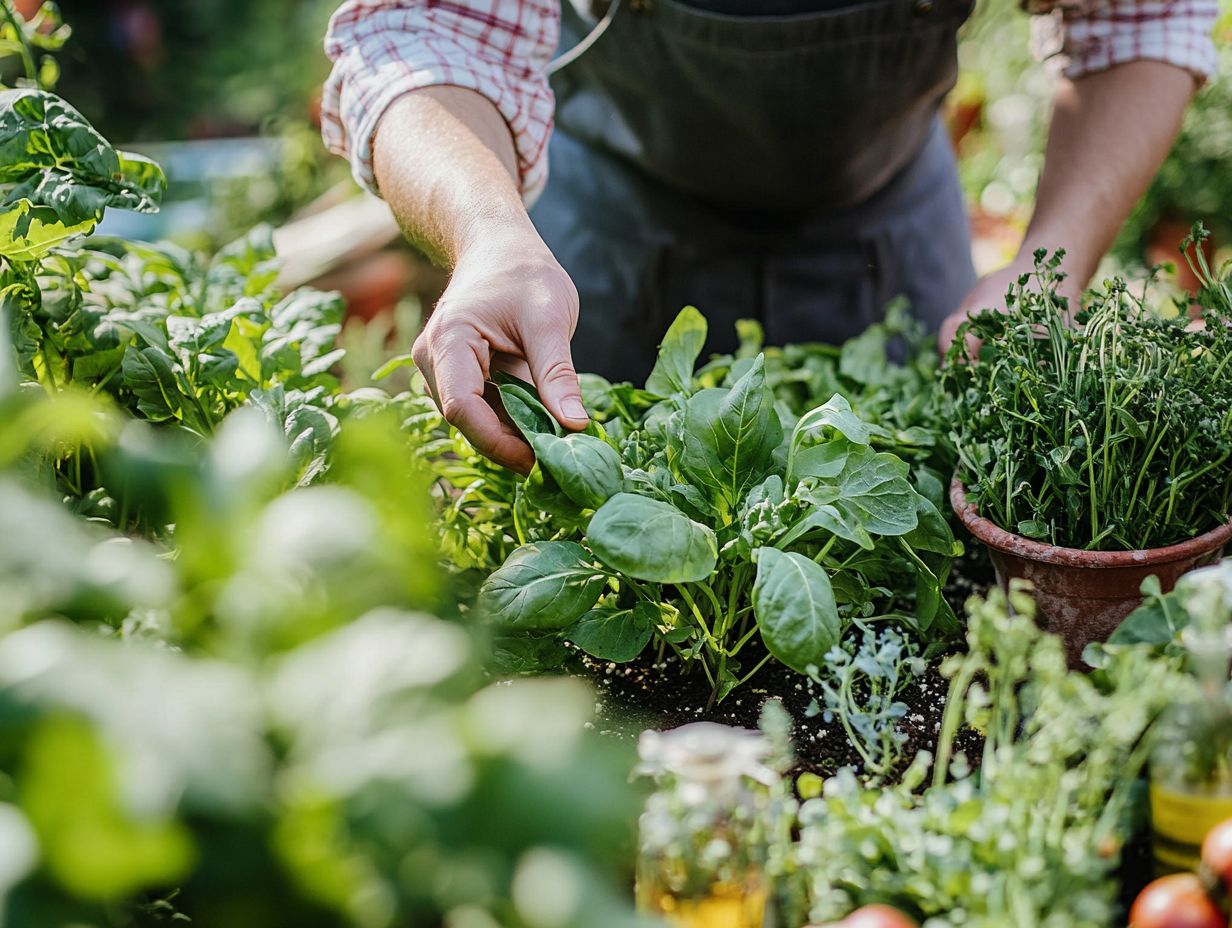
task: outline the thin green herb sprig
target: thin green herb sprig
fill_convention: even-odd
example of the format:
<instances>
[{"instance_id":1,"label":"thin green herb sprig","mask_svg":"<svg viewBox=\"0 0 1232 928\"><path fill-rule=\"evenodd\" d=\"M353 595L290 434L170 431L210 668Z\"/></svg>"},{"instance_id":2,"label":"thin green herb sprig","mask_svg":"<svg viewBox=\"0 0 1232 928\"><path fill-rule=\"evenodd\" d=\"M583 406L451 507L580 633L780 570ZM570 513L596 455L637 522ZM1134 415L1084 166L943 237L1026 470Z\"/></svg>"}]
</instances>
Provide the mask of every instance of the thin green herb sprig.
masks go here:
<instances>
[{"instance_id":1,"label":"thin green herb sprig","mask_svg":"<svg viewBox=\"0 0 1232 928\"><path fill-rule=\"evenodd\" d=\"M947 359L944 376L961 476L969 498L982 515L1009 531L1061 546L1091 550L1132 550L1169 545L1200 534L1227 520L1232 507L1232 289L1202 262L1201 326L1191 325L1185 311L1166 319L1146 306L1146 291L1136 295L1118 278L1087 294L1087 304L1067 325L1068 301L1057 295L1063 251L1051 255L1039 250L1033 272L1022 276L1008 289L1006 313L985 310L963 325ZM983 342L977 359L965 357L965 334ZM1204 233L1197 226L1190 241Z\"/></svg>"}]
</instances>

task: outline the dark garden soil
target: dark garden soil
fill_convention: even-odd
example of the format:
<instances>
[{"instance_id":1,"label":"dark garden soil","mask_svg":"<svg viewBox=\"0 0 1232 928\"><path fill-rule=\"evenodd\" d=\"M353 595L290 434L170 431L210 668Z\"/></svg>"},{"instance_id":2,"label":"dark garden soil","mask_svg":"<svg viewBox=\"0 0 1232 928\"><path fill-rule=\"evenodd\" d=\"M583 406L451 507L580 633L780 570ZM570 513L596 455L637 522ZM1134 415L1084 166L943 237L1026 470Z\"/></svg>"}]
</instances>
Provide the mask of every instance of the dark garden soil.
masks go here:
<instances>
[{"instance_id":1,"label":"dark garden soil","mask_svg":"<svg viewBox=\"0 0 1232 928\"><path fill-rule=\"evenodd\" d=\"M809 679L772 660L753 678L715 706L706 708L711 690L702 672L682 672L679 658L669 654L660 664L651 650L640 659L623 665L587 659L587 675L597 690L596 726L612 736L634 738L643 728L668 729L702 719L755 729L764 701L778 697L792 718L798 771L830 776L844 766L859 768L860 759L837 719L827 725L815 708L822 698L820 688ZM904 768L920 750L935 751L949 685L933 662L923 675L912 680L898 697L909 709L899 728L908 736L901 750ZM957 561L944 593L960 617L968 595L986 590L994 578L982 550ZM957 749L970 751L978 749L979 739L972 732L961 732ZM754 665L765 652L757 653L760 641L750 641L746 666Z\"/></svg>"}]
</instances>

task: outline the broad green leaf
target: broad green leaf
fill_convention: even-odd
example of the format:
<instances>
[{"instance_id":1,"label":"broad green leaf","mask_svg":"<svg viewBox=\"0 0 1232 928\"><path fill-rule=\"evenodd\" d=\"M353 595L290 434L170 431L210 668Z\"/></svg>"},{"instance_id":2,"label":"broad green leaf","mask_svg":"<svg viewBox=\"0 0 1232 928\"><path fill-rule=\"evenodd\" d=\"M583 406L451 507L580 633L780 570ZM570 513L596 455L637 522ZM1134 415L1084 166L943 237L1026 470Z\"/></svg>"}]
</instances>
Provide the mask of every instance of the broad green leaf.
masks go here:
<instances>
[{"instance_id":1,"label":"broad green leaf","mask_svg":"<svg viewBox=\"0 0 1232 928\"><path fill-rule=\"evenodd\" d=\"M674 393L686 393L691 392L695 365L704 345L707 333L707 323L701 313L694 307L688 306L681 311L668 329L660 346L656 363L646 381L645 390L660 396L668 396Z\"/></svg>"},{"instance_id":2,"label":"broad green leaf","mask_svg":"<svg viewBox=\"0 0 1232 928\"><path fill-rule=\"evenodd\" d=\"M796 450L789 458L789 478L794 479L813 477L825 480L832 480L842 474L851 451L850 443L842 439L838 439Z\"/></svg>"},{"instance_id":3,"label":"broad green leaf","mask_svg":"<svg viewBox=\"0 0 1232 928\"><path fill-rule=\"evenodd\" d=\"M118 368L122 366L124 356L126 350L124 347L100 350L72 358L72 376L74 380L80 383L92 384L109 376Z\"/></svg>"},{"instance_id":4,"label":"broad green leaf","mask_svg":"<svg viewBox=\"0 0 1232 928\"><path fill-rule=\"evenodd\" d=\"M138 397L138 405L143 415L152 422L182 417L184 410L184 399L178 382L174 363L170 357L159 348L151 347L140 349L130 345L125 352L122 366L125 384Z\"/></svg>"},{"instance_id":5,"label":"broad green leaf","mask_svg":"<svg viewBox=\"0 0 1232 928\"><path fill-rule=\"evenodd\" d=\"M620 663L631 661L641 653L652 636L654 625L659 617L659 609L650 603L640 602L631 609L620 609L612 607L601 607L587 612L576 625L567 632L567 638L588 654L599 659Z\"/></svg>"},{"instance_id":6,"label":"broad green leaf","mask_svg":"<svg viewBox=\"0 0 1232 928\"><path fill-rule=\"evenodd\" d=\"M793 432L792 441L793 447L799 447L811 438L828 439L826 429L833 429L855 445L867 445L870 440L870 427L856 415L845 397L836 393L826 403L811 410L803 415L798 421Z\"/></svg>"},{"instance_id":7,"label":"broad green leaf","mask_svg":"<svg viewBox=\"0 0 1232 928\"><path fill-rule=\"evenodd\" d=\"M38 89L0 91L0 184L8 186L4 202L6 206L22 200L47 209L66 227L101 220L105 206L151 212L156 210L166 184L161 168L146 158L116 151L74 107L55 95Z\"/></svg>"},{"instance_id":8,"label":"broad green leaf","mask_svg":"<svg viewBox=\"0 0 1232 928\"><path fill-rule=\"evenodd\" d=\"M500 675L539 675L559 670L570 657L570 652L557 631L535 634L519 631L512 634L495 636L492 641L489 669Z\"/></svg>"},{"instance_id":9,"label":"broad green leaf","mask_svg":"<svg viewBox=\"0 0 1232 928\"><path fill-rule=\"evenodd\" d=\"M853 515L869 533L887 536L903 535L913 530L918 525L917 502L920 498L908 481L909 467L893 454L873 452L869 447L856 447L851 453L838 483L833 489L832 503L840 510Z\"/></svg>"},{"instance_id":10,"label":"broad green leaf","mask_svg":"<svg viewBox=\"0 0 1232 928\"><path fill-rule=\"evenodd\" d=\"M777 547L784 549L815 530L822 530L852 542L868 552L874 549L874 542L862 523L849 512L842 512L830 504L821 504L813 508L805 518L791 528L777 543Z\"/></svg>"},{"instance_id":11,"label":"broad green leaf","mask_svg":"<svg viewBox=\"0 0 1232 928\"><path fill-rule=\"evenodd\" d=\"M592 567L586 550L572 541L547 541L524 545L513 552L501 567L491 574L480 590L478 608L497 625L519 629L564 629L574 624L597 603L606 579Z\"/></svg>"},{"instance_id":12,"label":"broad green leaf","mask_svg":"<svg viewBox=\"0 0 1232 928\"><path fill-rule=\"evenodd\" d=\"M869 327L861 334L845 342L842 347L839 360L839 371L845 377L859 384L875 385L886 381L889 370L887 362L887 342L885 329L879 324Z\"/></svg>"},{"instance_id":13,"label":"broad green leaf","mask_svg":"<svg viewBox=\"0 0 1232 928\"><path fill-rule=\"evenodd\" d=\"M708 389L695 394L687 401L680 437L679 467L693 482L716 491L732 506L736 505L745 487L762 479L775 449L782 439L782 427L774 407L773 395L764 383L764 358L759 356L748 371L730 390Z\"/></svg>"},{"instance_id":14,"label":"broad green leaf","mask_svg":"<svg viewBox=\"0 0 1232 928\"><path fill-rule=\"evenodd\" d=\"M568 495L551 474L547 473L537 460L521 489L527 502L531 507L552 515L558 519L572 524L579 518L581 507Z\"/></svg>"},{"instance_id":15,"label":"broad green leaf","mask_svg":"<svg viewBox=\"0 0 1232 928\"><path fill-rule=\"evenodd\" d=\"M1030 539L1041 540L1047 540L1050 536L1050 527L1048 523L1037 519L1019 521L1016 526L1018 534Z\"/></svg>"},{"instance_id":16,"label":"broad green leaf","mask_svg":"<svg viewBox=\"0 0 1232 928\"><path fill-rule=\"evenodd\" d=\"M385 379L398 370L407 367L415 369L414 360L410 354L402 354L391 357L371 374L371 381L379 381Z\"/></svg>"},{"instance_id":17,"label":"broad green leaf","mask_svg":"<svg viewBox=\"0 0 1232 928\"><path fill-rule=\"evenodd\" d=\"M121 150L117 152L123 178L129 190L139 192L143 198L138 207L131 207L143 212L151 212L157 209L165 192L167 183L166 177L160 165L145 156L136 153Z\"/></svg>"},{"instance_id":18,"label":"broad green leaf","mask_svg":"<svg viewBox=\"0 0 1232 928\"><path fill-rule=\"evenodd\" d=\"M556 482L577 505L586 508L597 509L609 498L623 489L623 477L620 457L616 450L600 439L584 434L569 434L562 437L543 433L532 436L531 443L540 467L552 476Z\"/></svg>"},{"instance_id":19,"label":"broad green leaf","mask_svg":"<svg viewBox=\"0 0 1232 928\"><path fill-rule=\"evenodd\" d=\"M949 557L960 557L965 549L962 542L956 540L948 523L931 501L922 496L917 496L916 503L917 526L904 536L907 542L915 551L925 551Z\"/></svg>"},{"instance_id":20,"label":"broad green leaf","mask_svg":"<svg viewBox=\"0 0 1232 928\"><path fill-rule=\"evenodd\" d=\"M14 262L33 262L43 257L54 248L75 237L91 232L97 222L93 219L86 219L76 223L65 223L50 209L35 206L26 198L11 203L0 215L0 255Z\"/></svg>"},{"instance_id":21,"label":"broad green leaf","mask_svg":"<svg viewBox=\"0 0 1232 928\"><path fill-rule=\"evenodd\" d=\"M543 405L529 386L513 378L502 377L499 386L502 403L507 413L528 441L536 434L560 435L562 430L560 426Z\"/></svg>"},{"instance_id":22,"label":"broad green leaf","mask_svg":"<svg viewBox=\"0 0 1232 928\"><path fill-rule=\"evenodd\" d=\"M1181 594L1174 591L1163 594L1157 579L1153 575L1141 584L1145 598L1143 603L1127 616L1108 638L1108 645L1140 645L1163 646L1173 642L1184 628L1190 624L1190 616L1181 601Z\"/></svg>"},{"instance_id":23,"label":"broad green leaf","mask_svg":"<svg viewBox=\"0 0 1232 928\"><path fill-rule=\"evenodd\" d=\"M660 583L696 582L708 578L717 564L717 540L711 528L694 521L668 503L629 493L618 493L610 498L593 516L587 530L587 540L597 557L608 566L633 578Z\"/></svg>"},{"instance_id":24,"label":"broad green leaf","mask_svg":"<svg viewBox=\"0 0 1232 928\"><path fill-rule=\"evenodd\" d=\"M753 591L754 614L762 637L769 651L784 664L802 673L811 665L820 666L826 653L840 640L842 628L828 574L824 569L803 555L783 552L773 548L762 548L757 550L757 573Z\"/></svg>"},{"instance_id":25,"label":"broad green leaf","mask_svg":"<svg viewBox=\"0 0 1232 928\"><path fill-rule=\"evenodd\" d=\"M261 361L256 347L251 339L244 334L243 319L234 319L231 324L221 345L234 354L237 360L237 373L244 378L260 385L262 381Z\"/></svg>"}]
</instances>

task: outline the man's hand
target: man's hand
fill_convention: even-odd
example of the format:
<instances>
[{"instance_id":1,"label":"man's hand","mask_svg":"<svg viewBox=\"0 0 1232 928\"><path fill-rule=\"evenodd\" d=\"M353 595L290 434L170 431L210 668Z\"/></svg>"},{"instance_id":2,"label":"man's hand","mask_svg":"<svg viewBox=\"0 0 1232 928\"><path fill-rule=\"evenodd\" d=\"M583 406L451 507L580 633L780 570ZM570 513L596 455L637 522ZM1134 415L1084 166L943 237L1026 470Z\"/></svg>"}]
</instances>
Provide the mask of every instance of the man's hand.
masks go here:
<instances>
[{"instance_id":1,"label":"man's hand","mask_svg":"<svg viewBox=\"0 0 1232 928\"><path fill-rule=\"evenodd\" d=\"M947 354L960 326L971 316L985 309L990 309L1000 312L1006 311L1006 293L1023 274L1032 274L1034 270L1034 253L1021 251L1010 265L986 275L979 280L958 309L943 321L938 332L938 348L943 357ZM1070 314L1077 312L1083 286L1068 275L1057 288L1058 296L1067 297ZM968 335L966 339L966 354L973 358L978 352L980 345L975 336ZM1063 262L1061 270L1066 270L1068 262ZM1027 287L1032 288L1033 280Z\"/></svg>"},{"instance_id":2,"label":"man's hand","mask_svg":"<svg viewBox=\"0 0 1232 928\"><path fill-rule=\"evenodd\" d=\"M412 356L443 416L458 428L482 454L505 466L526 473L534 463L532 452L512 426L498 416L492 389L484 385L496 370L508 372L534 383L547 410L567 428L580 431L588 422L570 352L570 340L578 318L578 296L573 283L532 230L507 238L489 239L464 251L457 260L450 283L413 347Z\"/></svg>"},{"instance_id":3,"label":"man's hand","mask_svg":"<svg viewBox=\"0 0 1232 928\"><path fill-rule=\"evenodd\" d=\"M947 354L960 326L972 315L984 309L1004 310L1007 290L1022 272L1017 261L1010 265L980 278L958 309L943 320L938 333L938 349L943 357ZM978 342L973 336L967 335L967 353L973 357L978 350Z\"/></svg>"},{"instance_id":4,"label":"man's hand","mask_svg":"<svg viewBox=\"0 0 1232 928\"><path fill-rule=\"evenodd\" d=\"M412 356L441 412L482 454L507 467L527 473L533 465L533 453L503 413L490 378L497 371L509 372L534 383L548 411L567 428L580 431L588 422L569 348L579 311L576 288L539 236L523 207L515 181L518 176L516 155L507 124L492 103L479 94L456 86L426 87L400 97L381 118L374 144L374 172L382 191L410 240L451 271L450 283L413 347Z\"/></svg>"}]
</instances>

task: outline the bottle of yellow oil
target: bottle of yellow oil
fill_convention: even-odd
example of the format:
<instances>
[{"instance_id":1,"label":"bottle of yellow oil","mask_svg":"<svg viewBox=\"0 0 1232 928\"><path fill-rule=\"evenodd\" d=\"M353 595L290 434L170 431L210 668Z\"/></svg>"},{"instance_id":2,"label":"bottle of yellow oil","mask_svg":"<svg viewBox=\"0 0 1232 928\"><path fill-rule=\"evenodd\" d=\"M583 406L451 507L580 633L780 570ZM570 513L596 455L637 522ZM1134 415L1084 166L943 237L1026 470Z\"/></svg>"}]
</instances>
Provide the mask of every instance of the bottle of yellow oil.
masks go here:
<instances>
[{"instance_id":1,"label":"bottle of yellow oil","mask_svg":"<svg viewBox=\"0 0 1232 928\"><path fill-rule=\"evenodd\" d=\"M1182 579L1186 608L1192 623L1181 635L1197 684L1187 698L1177 700L1153 726L1150 787L1153 856L1158 873L1196 870L1203 838L1213 826L1232 817L1232 701L1229 697L1229 663L1232 658L1232 560L1192 573Z\"/></svg>"},{"instance_id":2,"label":"bottle of yellow oil","mask_svg":"<svg viewBox=\"0 0 1232 928\"><path fill-rule=\"evenodd\" d=\"M767 762L772 749L767 739L758 732L709 723L697 723L666 733L646 732L639 745L640 771L653 777L657 786L640 819L636 894L640 911L657 916L675 928L764 928L772 888L766 870L768 844L776 832L775 816L781 813L781 779Z\"/></svg>"}]
</instances>

